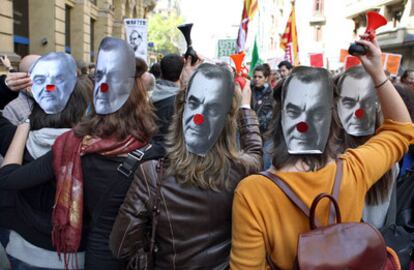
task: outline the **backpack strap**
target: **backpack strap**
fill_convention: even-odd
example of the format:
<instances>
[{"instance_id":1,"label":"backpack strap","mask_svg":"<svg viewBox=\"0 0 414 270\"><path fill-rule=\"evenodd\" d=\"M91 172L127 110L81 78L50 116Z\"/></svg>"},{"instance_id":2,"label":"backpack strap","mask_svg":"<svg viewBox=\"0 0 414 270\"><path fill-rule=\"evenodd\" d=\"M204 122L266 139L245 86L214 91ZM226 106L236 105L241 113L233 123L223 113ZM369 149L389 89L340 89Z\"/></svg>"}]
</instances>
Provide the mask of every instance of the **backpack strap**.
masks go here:
<instances>
[{"instance_id":1,"label":"backpack strap","mask_svg":"<svg viewBox=\"0 0 414 270\"><path fill-rule=\"evenodd\" d=\"M128 153L128 155L124 162L119 165L117 169L118 171L128 178L132 175L138 167L145 154L145 152L149 150L152 146L151 144L148 144L138 149L136 149Z\"/></svg>"},{"instance_id":2,"label":"backpack strap","mask_svg":"<svg viewBox=\"0 0 414 270\"><path fill-rule=\"evenodd\" d=\"M338 201L339 196L339 192L342 180L343 170L343 163L342 159L337 159L336 163L337 169L336 167L336 172L335 176L334 183L332 190L332 195L335 200ZM336 215L335 212L335 208L333 203L331 203L329 219L329 224L333 224Z\"/></svg>"},{"instance_id":3,"label":"backpack strap","mask_svg":"<svg viewBox=\"0 0 414 270\"><path fill-rule=\"evenodd\" d=\"M277 176L273 174L268 171L264 171L259 173L261 175L265 176L278 186L293 203L308 217L310 216L310 210L308 206L302 201L286 183Z\"/></svg>"},{"instance_id":4,"label":"backpack strap","mask_svg":"<svg viewBox=\"0 0 414 270\"><path fill-rule=\"evenodd\" d=\"M293 203L309 218L310 216L310 209L294 192L284 181L277 176L273 174L268 171L263 171L258 174L265 176L278 186ZM332 195L337 201L339 194L341 184L343 171L343 163L341 159L338 159L336 163L337 164L337 168L335 176L334 183L332 191ZM331 204L329 219L329 224L332 224L334 222L335 214L335 209L333 204ZM315 219L315 223L319 226L319 222Z\"/></svg>"}]
</instances>

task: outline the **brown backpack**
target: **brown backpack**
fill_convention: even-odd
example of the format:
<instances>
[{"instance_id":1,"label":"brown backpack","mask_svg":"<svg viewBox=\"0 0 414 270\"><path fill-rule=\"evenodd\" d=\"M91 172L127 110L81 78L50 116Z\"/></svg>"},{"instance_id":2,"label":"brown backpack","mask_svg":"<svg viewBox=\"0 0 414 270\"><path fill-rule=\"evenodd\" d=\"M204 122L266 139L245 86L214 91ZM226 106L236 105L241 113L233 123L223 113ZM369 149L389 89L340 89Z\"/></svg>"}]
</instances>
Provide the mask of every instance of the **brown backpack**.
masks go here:
<instances>
[{"instance_id":1,"label":"brown backpack","mask_svg":"<svg viewBox=\"0 0 414 270\"><path fill-rule=\"evenodd\" d=\"M298 252L294 269L309 270L327 270L362 269L367 270L400 269L398 258L393 251L388 249L380 232L369 224L357 222L342 223L340 211L337 201L342 175L342 160L337 160L337 169L332 194L322 193L317 196L309 209L304 202L300 200L287 184L275 175L267 171L259 173L268 178L279 187L292 202L309 218L310 226L310 232L299 234L298 245ZM332 203L330 209L329 222L328 226L319 226L315 216L315 211L318 204L323 198L328 198ZM270 256L267 256L267 262L272 270L278 269L271 260ZM336 215L336 223L333 222Z\"/></svg>"}]
</instances>

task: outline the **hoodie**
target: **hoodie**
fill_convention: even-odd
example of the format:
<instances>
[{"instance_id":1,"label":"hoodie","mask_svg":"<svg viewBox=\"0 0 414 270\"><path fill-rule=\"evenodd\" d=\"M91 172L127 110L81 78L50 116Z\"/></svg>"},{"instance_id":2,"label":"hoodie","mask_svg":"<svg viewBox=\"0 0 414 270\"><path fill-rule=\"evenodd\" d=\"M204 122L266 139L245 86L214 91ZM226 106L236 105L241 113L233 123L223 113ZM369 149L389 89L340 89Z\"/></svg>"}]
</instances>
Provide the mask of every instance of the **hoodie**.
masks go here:
<instances>
[{"instance_id":1,"label":"hoodie","mask_svg":"<svg viewBox=\"0 0 414 270\"><path fill-rule=\"evenodd\" d=\"M169 98L176 95L179 90L179 87L174 83L173 82L161 79L158 79L156 82L155 88L152 93L151 100L154 104L158 102L167 98Z\"/></svg>"}]
</instances>

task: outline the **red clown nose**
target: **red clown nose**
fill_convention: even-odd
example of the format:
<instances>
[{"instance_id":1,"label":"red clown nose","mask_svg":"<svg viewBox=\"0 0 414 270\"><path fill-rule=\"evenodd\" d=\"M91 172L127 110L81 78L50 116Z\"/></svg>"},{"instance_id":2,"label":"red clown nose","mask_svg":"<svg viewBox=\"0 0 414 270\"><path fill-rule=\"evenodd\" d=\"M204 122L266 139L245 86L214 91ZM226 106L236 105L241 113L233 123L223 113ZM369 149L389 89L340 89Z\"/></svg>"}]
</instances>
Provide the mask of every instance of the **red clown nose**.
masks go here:
<instances>
[{"instance_id":1,"label":"red clown nose","mask_svg":"<svg viewBox=\"0 0 414 270\"><path fill-rule=\"evenodd\" d=\"M359 119L363 118L365 113L363 109L359 108L361 109L359 109L355 111L355 116L358 120Z\"/></svg>"},{"instance_id":2,"label":"red clown nose","mask_svg":"<svg viewBox=\"0 0 414 270\"><path fill-rule=\"evenodd\" d=\"M55 91L56 87L55 89L55 85L51 84L47 84L49 85L46 85L46 90L49 92Z\"/></svg>"},{"instance_id":3,"label":"red clown nose","mask_svg":"<svg viewBox=\"0 0 414 270\"><path fill-rule=\"evenodd\" d=\"M193 118L193 120L196 125L200 125L203 124L204 120L204 116L201 114L195 114Z\"/></svg>"},{"instance_id":4,"label":"red clown nose","mask_svg":"<svg viewBox=\"0 0 414 270\"><path fill-rule=\"evenodd\" d=\"M307 123L305 122L300 122L296 125L296 129L301 133L305 133L307 132L309 127Z\"/></svg>"},{"instance_id":5,"label":"red clown nose","mask_svg":"<svg viewBox=\"0 0 414 270\"><path fill-rule=\"evenodd\" d=\"M106 83L102 83L100 86L100 91L104 93L106 93L109 89L109 85Z\"/></svg>"}]
</instances>

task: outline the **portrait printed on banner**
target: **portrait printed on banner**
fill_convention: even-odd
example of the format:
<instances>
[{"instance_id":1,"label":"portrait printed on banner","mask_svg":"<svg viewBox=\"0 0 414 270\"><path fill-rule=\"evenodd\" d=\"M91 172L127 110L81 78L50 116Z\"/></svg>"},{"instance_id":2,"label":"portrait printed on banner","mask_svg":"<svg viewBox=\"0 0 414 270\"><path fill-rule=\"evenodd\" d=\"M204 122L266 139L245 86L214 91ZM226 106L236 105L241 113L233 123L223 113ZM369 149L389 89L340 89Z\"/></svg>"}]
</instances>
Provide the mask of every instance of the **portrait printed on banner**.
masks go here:
<instances>
[{"instance_id":1,"label":"portrait printed on banner","mask_svg":"<svg viewBox=\"0 0 414 270\"><path fill-rule=\"evenodd\" d=\"M124 23L126 35L126 40L133 50L136 58L137 57L141 58L145 60L147 59L147 21L144 19L124 19Z\"/></svg>"}]
</instances>

